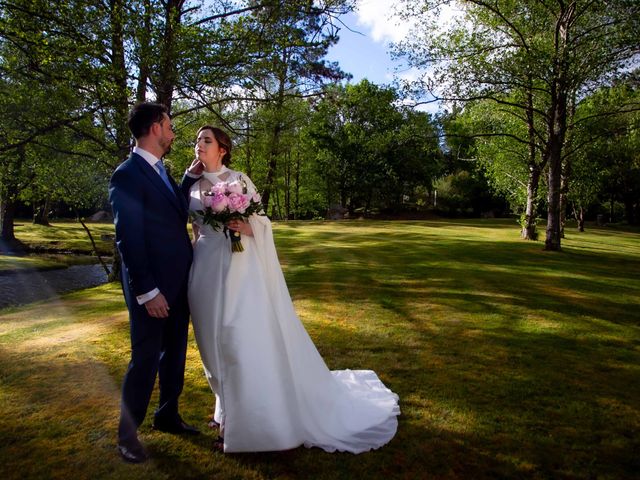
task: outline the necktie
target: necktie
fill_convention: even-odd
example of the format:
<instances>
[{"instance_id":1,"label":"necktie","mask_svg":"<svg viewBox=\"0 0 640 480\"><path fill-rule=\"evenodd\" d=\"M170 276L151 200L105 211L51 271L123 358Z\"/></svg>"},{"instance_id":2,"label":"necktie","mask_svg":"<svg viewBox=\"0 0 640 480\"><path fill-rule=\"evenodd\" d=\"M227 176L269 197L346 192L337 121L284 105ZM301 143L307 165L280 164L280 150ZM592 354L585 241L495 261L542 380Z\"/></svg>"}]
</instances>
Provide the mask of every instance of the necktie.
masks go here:
<instances>
[{"instance_id":1,"label":"necktie","mask_svg":"<svg viewBox=\"0 0 640 480\"><path fill-rule=\"evenodd\" d=\"M158 170L158 172L163 181L172 193L175 195L174 189L173 188L169 180L168 175L165 168L163 163L161 159L160 161L156 163L156 166Z\"/></svg>"}]
</instances>

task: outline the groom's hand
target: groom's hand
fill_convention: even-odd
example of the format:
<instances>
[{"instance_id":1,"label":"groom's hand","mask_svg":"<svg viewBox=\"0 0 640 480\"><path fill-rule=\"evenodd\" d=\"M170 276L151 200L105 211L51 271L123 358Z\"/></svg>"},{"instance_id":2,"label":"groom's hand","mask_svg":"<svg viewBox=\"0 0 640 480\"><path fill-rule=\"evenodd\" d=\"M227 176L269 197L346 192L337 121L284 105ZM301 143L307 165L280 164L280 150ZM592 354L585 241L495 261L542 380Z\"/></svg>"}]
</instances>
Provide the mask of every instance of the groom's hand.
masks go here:
<instances>
[{"instance_id":1,"label":"groom's hand","mask_svg":"<svg viewBox=\"0 0 640 480\"><path fill-rule=\"evenodd\" d=\"M158 295L144 304L146 309L148 313L151 317L160 318L165 318L169 316L169 306L163 294L159 293Z\"/></svg>"},{"instance_id":2,"label":"groom's hand","mask_svg":"<svg viewBox=\"0 0 640 480\"><path fill-rule=\"evenodd\" d=\"M196 158L195 158L187 169L190 174L197 175L202 175L202 174L204 170L204 165L201 161Z\"/></svg>"}]
</instances>

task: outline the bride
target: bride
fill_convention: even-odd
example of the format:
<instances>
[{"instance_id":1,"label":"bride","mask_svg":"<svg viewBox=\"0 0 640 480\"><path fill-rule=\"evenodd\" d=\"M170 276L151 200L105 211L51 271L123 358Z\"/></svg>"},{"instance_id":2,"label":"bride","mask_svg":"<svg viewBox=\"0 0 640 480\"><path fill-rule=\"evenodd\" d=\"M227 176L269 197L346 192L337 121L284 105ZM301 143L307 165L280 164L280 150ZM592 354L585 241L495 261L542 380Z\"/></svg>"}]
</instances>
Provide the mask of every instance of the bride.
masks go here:
<instances>
[{"instance_id":1,"label":"bride","mask_svg":"<svg viewBox=\"0 0 640 480\"><path fill-rule=\"evenodd\" d=\"M319 447L329 452L340 451L359 453L380 447L390 441L397 430L398 396L384 386L375 373L369 370L329 370L295 313L277 257L270 222L266 216L253 214L247 222L232 221L227 226L240 233L244 252L232 253L230 241L223 231L216 231L198 220L194 222L194 255L189 284L189 302L195 334L207 379L216 397L214 419L221 427L217 447L227 452L248 452L286 450L300 446ZM195 149L196 159L190 168L192 173L205 167L201 177L189 189L190 211L202 210L203 193L219 182L244 181L250 194L256 188L247 176L228 167L232 145L228 135L216 127L204 126L199 130Z\"/></svg>"}]
</instances>

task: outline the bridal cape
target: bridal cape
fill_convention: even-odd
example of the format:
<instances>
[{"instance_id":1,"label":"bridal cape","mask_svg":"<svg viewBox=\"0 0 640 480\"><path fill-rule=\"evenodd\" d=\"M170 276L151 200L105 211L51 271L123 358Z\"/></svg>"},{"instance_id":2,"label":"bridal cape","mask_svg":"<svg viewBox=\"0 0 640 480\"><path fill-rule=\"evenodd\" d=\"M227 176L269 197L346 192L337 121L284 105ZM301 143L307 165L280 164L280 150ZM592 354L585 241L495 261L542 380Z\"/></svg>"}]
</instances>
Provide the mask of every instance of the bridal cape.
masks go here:
<instances>
[{"instance_id":1,"label":"bridal cape","mask_svg":"<svg viewBox=\"0 0 640 480\"><path fill-rule=\"evenodd\" d=\"M232 254L229 239L207 226L200 226L200 236L195 246L189 288L189 299L194 330L208 382L216 395L215 420L224 427L224 452L248 452L286 450L300 446L319 447L328 452L339 451L359 453L378 448L389 442L397 430L398 396L386 387L371 370L351 370L329 371L295 312L276 253L270 222L266 216L253 215L249 220L254 233L254 237L242 236L243 252ZM191 210L201 209L197 182L191 190Z\"/></svg>"}]
</instances>

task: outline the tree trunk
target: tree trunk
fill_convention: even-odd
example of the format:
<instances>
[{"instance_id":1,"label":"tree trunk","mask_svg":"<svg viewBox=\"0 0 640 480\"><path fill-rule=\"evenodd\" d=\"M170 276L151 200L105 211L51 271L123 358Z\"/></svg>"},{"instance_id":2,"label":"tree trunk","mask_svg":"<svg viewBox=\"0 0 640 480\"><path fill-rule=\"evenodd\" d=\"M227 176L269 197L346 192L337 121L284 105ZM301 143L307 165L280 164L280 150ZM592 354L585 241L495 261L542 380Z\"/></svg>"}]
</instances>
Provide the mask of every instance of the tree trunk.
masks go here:
<instances>
[{"instance_id":1,"label":"tree trunk","mask_svg":"<svg viewBox=\"0 0 640 480\"><path fill-rule=\"evenodd\" d=\"M585 221L584 208L580 206L576 216L577 221L578 225L578 231L580 232L584 232L584 225Z\"/></svg>"},{"instance_id":2,"label":"tree trunk","mask_svg":"<svg viewBox=\"0 0 640 480\"><path fill-rule=\"evenodd\" d=\"M127 123L129 104L129 94L127 82L127 71L125 59L124 31L125 19L125 0L110 0L110 10L112 53L112 74L115 87L114 98L114 112L115 140L117 148L117 164L121 163L128 156L131 138L128 130ZM145 70L148 59L148 53L144 54L144 48L148 50L150 41L145 35L150 33L150 9L149 2L145 0L145 18L140 40L143 50L140 54L141 62L139 66L140 76L137 94L141 95L140 89L143 89L142 98L137 99L144 102L147 82L145 76L149 70ZM109 281L120 280L121 258L114 239L113 250L113 259L110 271L98 254L94 243L94 250L107 274ZM89 230L85 224L81 222L86 231L93 245L93 239Z\"/></svg>"},{"instance_id":3,"label":"tree trunk","mask_svg":"<svg viewBox=\"0 0 640 480\"><path fill-rule=\"evenodd\" d=\"M548 181L548 208L545 250L557 251L561 250L560 221L560 204L561 154L562 142L557 135L552 134L550 149Z\"/></svg>"},{"instance_id":4,"label":"tree trunk","mask_svg":"<svg viewBox=\"0 0 640 480\"><path fill-rule=\"evenodd\" d=\"M367 194L367 197L365 203L363 214L363 219L369 213L371 204L372 202L373 192L371 188ZM396 205L400 204L396 202Z\"/></svg>"},{"instance_id":5,"label":"tree trunk","mask_svg":"<svg viewBox=\"0 0 640 480\"><path fill-rule=\"evenodd\" d=\"M537 156L535 124L533 92L533 79L531 74L528 77L527 102L527 108L526 113L527 119L529 158L529 174L527 186L527 198L525 210L525 217L522 223L521 237L526 240L538 240L538 234L536 225L537 221L537 207L539 184L540 178L544 164L544 160L539 164L537 161Z\"/></svg>"},{"instance_id":6,"label":"tree trunk","mask_svg":"<svg viewBox=\"0 0 640 480\"><path fill-rule=\"evenodd\" d=\"M614 205L615 199L613 195L611 195L610 200L609 219L609 223L613 223L614 221Z\"/></svg>"},{"instance_id":7,"label":"tree trunk","mask_svg":"<svg viewBox=\"0 0 640 480\"><path fill-rule=\"evenodd\" d=\"M269 157L267 173L264 190L262 196L262 202L266 210L269 205L271 195L274 187L277 165L277 159L279 151L279 143L281 130L281 126L279 120L274 127L272 134L272 138L271 147L269 153Z\"/></svg>"},{"instance_id":8,"label":"tree trunk","mask_svg":"<svg viewBox=\"0 0 640 480\"><path fill-rule=\"evenodd\" d=\"M104 270L108 278L111 274L111 273L99 253L92 234L90 230L85 223L81 218L78 211L76 209L76 220L80 223L87 234L92 246L93 253L95 254Z\"/></svg>"},{"instance_id":9,"label":"tree trunk","mask_svg":"<svg viewBox=\"0 0 640 480\"><path fill-rule=\"evenodd\" d=\"M113 260L110 272L108 276L108 281L111 282L117 281L120 282L121 278L122 262L119 250L116 243L114 238L113 247Z\"/></svg>"},{"instance_id":10,"label":"tree trunk","mask_svg":"<svg viewBox=\"0 0 640 480\"><path fill-rule=\"evenodd\" d=\"M284 200L285 218L290 221L291 217L291 169L290 156L288 153L286 160L284 164Z\"/></svg>"},{"instance_id":11,"label":"tree trunk","mask_svg":"<svg viewBox=\"0 0 640 480\"><path fill-rule=\"evenodd\" d=\"M16 204L16 200L11 196L7 196L0 200L1 235L2 243L13 244L16 240L14 228L14 223Z\"/></svg>"},{"instance_id":12,"label":"tree trunk","mask_svg":"<svg viewBox=\"0 0 640 480\"><path fill-rule=\"evenodd\" d=\"M139 35L140 50L139 55L140 60L138 66L139 75L136 90L136 102L142 102L146 101L147 85L149 79L150 73L151 39L151 5L150 0L144 0L144 10L142 24Z\"/></svg>"},{"instance_id":13,"label":"tree trunk","mask_svg":"<svg viewBox=\"0 0 640 480\"><path fill-rule=\"evenodd\" d=\"M340 203L341 207L346 208L350 208L351 199L349 195L349 193L344 182L341 182L340 195Z\"/></svg>"},{"instance_id":14,"label":"tree trunk","mask_svg":"<svg viewBox=\"0 0 640 480\"><path fill-rule=\"evenodd\" d=\"M294 215L294 219L298 219L300 212L299 196L300 180L300 155L298 154L296 155L295 178L295 191L294 210L295 208Z\"/></svg>"},{"instance_id":15,"label":"tree trunk","mask_svg":"<svg viewBox=\"0 0 640 480\"><path fill-rule=\"evenodd\" d=\"M276 189L271 193L273 193L274 201L271 207L271 215L272 219L276 220L282 218L282 214L280 202L279 193L277 189Z\"/></svg>"},{"instance_id":16,"label":"tree trunk","mask_svg":"<svg viewBox=\"0 0 640 480\"><path fill-rule=\"evenodd\" d=\"M562 12L558 20L556 27L555 50L556 54L551 91L551 103L548 117L548 139L546 149L549 167L548 182L548 208L545 250L557 251L561 250L560 221L560 202L562 167L562 155L566 131L568 98L567 65L567 54L568 31L572 23L575 12L575 3L570 3Z\"/></svg>"},{"instance_id":17,"label":"tree trunk","mask_svg":"<svg viewBox=\"0 0 640 480\"><path fill-rule=\"evenodd\" d=\"M50 199L47 197L44 202L40 204L34 208L33 223L34 224L46 226L50 226L49 219L48 221L50 206Z\"/></svg>"},{"instance_id":18,"label":"tree trunk","mask_svg":"<svg viewBox=\"0 0 640 480\"><path fill-rule=\"evenodd\" d=\"M15 236L14 226L15 214L19 194L25 186L32 181L34 174L32 173L26 178L20 180L21 175L10 176L0 190L1 194L0 199L0 216L1 230L0 239L4 245L0 245L11 250L20 245ZM11 169L15 172L21 172L26 162L26 147L23 144L16 149L16 155L11 157Z\"/></svg>"},{"instance_id":19,"label":"tree trunk","mask_svg":"<svg viewBox=\"0 0 640 480\"><path fill-rule=\"evenodd\" d=\"M177 64L176 41L176 30L181 22L182 9L185 0L168 0L165 4L165 27L160 50L160 70L155 80L157 102L165 105L171 113L171 111L174 88L177 82Z\"/></svg>"},{"instance_id":20,"label":"tree trunk","mask_svg":"<svg viewBox=\"0 0 640 480\"><path fill-rule=\"evenodd\" d=\"M273 103L275 121L272 132L271 147L268 154L268 167L264 191L262 198L265 209L267 208L274 185L275 181L278 156L280 153L280 145L281 135L284 128L282 118L288 72L288 57L289 53L286 48L282 53L282 67L278 73L278 89ZM279 205L277 210L280 211Z\"/></svg>"},{"instance_id":21,"label":"tree trunk","mask_svg":"<svg viewBox=\"0 0 640 480\"><path fill-rule=\"evenodd\" d=\"M113 80L115 86L114 99L114 121L118 164L128 156L130 137L127 126L128 108L128 94L127 77L128 73L126 68L124 39L125 5L124 0L110 0L110 7L111 37L111 49L112 53L111 64Z\"/></svg>"},{"instance_id":22,"label":"tree trunk","mask_svg":"<svg viewBox=\"0 0 640 480\"><path fill-rule=\"evenodd\" d=\"M536 223L537 217L536 210L537 198L541 173L540 167L535 163L529 165L529 175L527 187L527 199L524 222L522 226L521 237L527 240L537 240L538 236L536 229Z\"/></svg>"},{"instance_id":23,"label":"tree trunk","mask_svg":"<svg viewBox=\"0 0 640 480\"><path fill-rule=\"evenodd\" d=\"M562 169L560 192L560 234L561 238L565 238L565 234L566 216L568 204L567 200L572 172L572 159L570 154L564 157L564 163ZM568 112L568 122L569 126L567 126L565 145L564 144L565 151L571 151L573 139L573 120L575 113L576 96L574 92L569 99Z\"/></svg>"},{"instance_id":24,"label":"tree trunk","mask_svg":"<svg viewBox=\"0 0 640 480\"><path fill-rule=\"evenodd\" d=\"M560 236L561 238L565 238L566 213L567 205L568 176L564 172L561 176L560 187L559 210ZM568 162L570 160L565 160Z\"/></svg>"}]
</instances>

